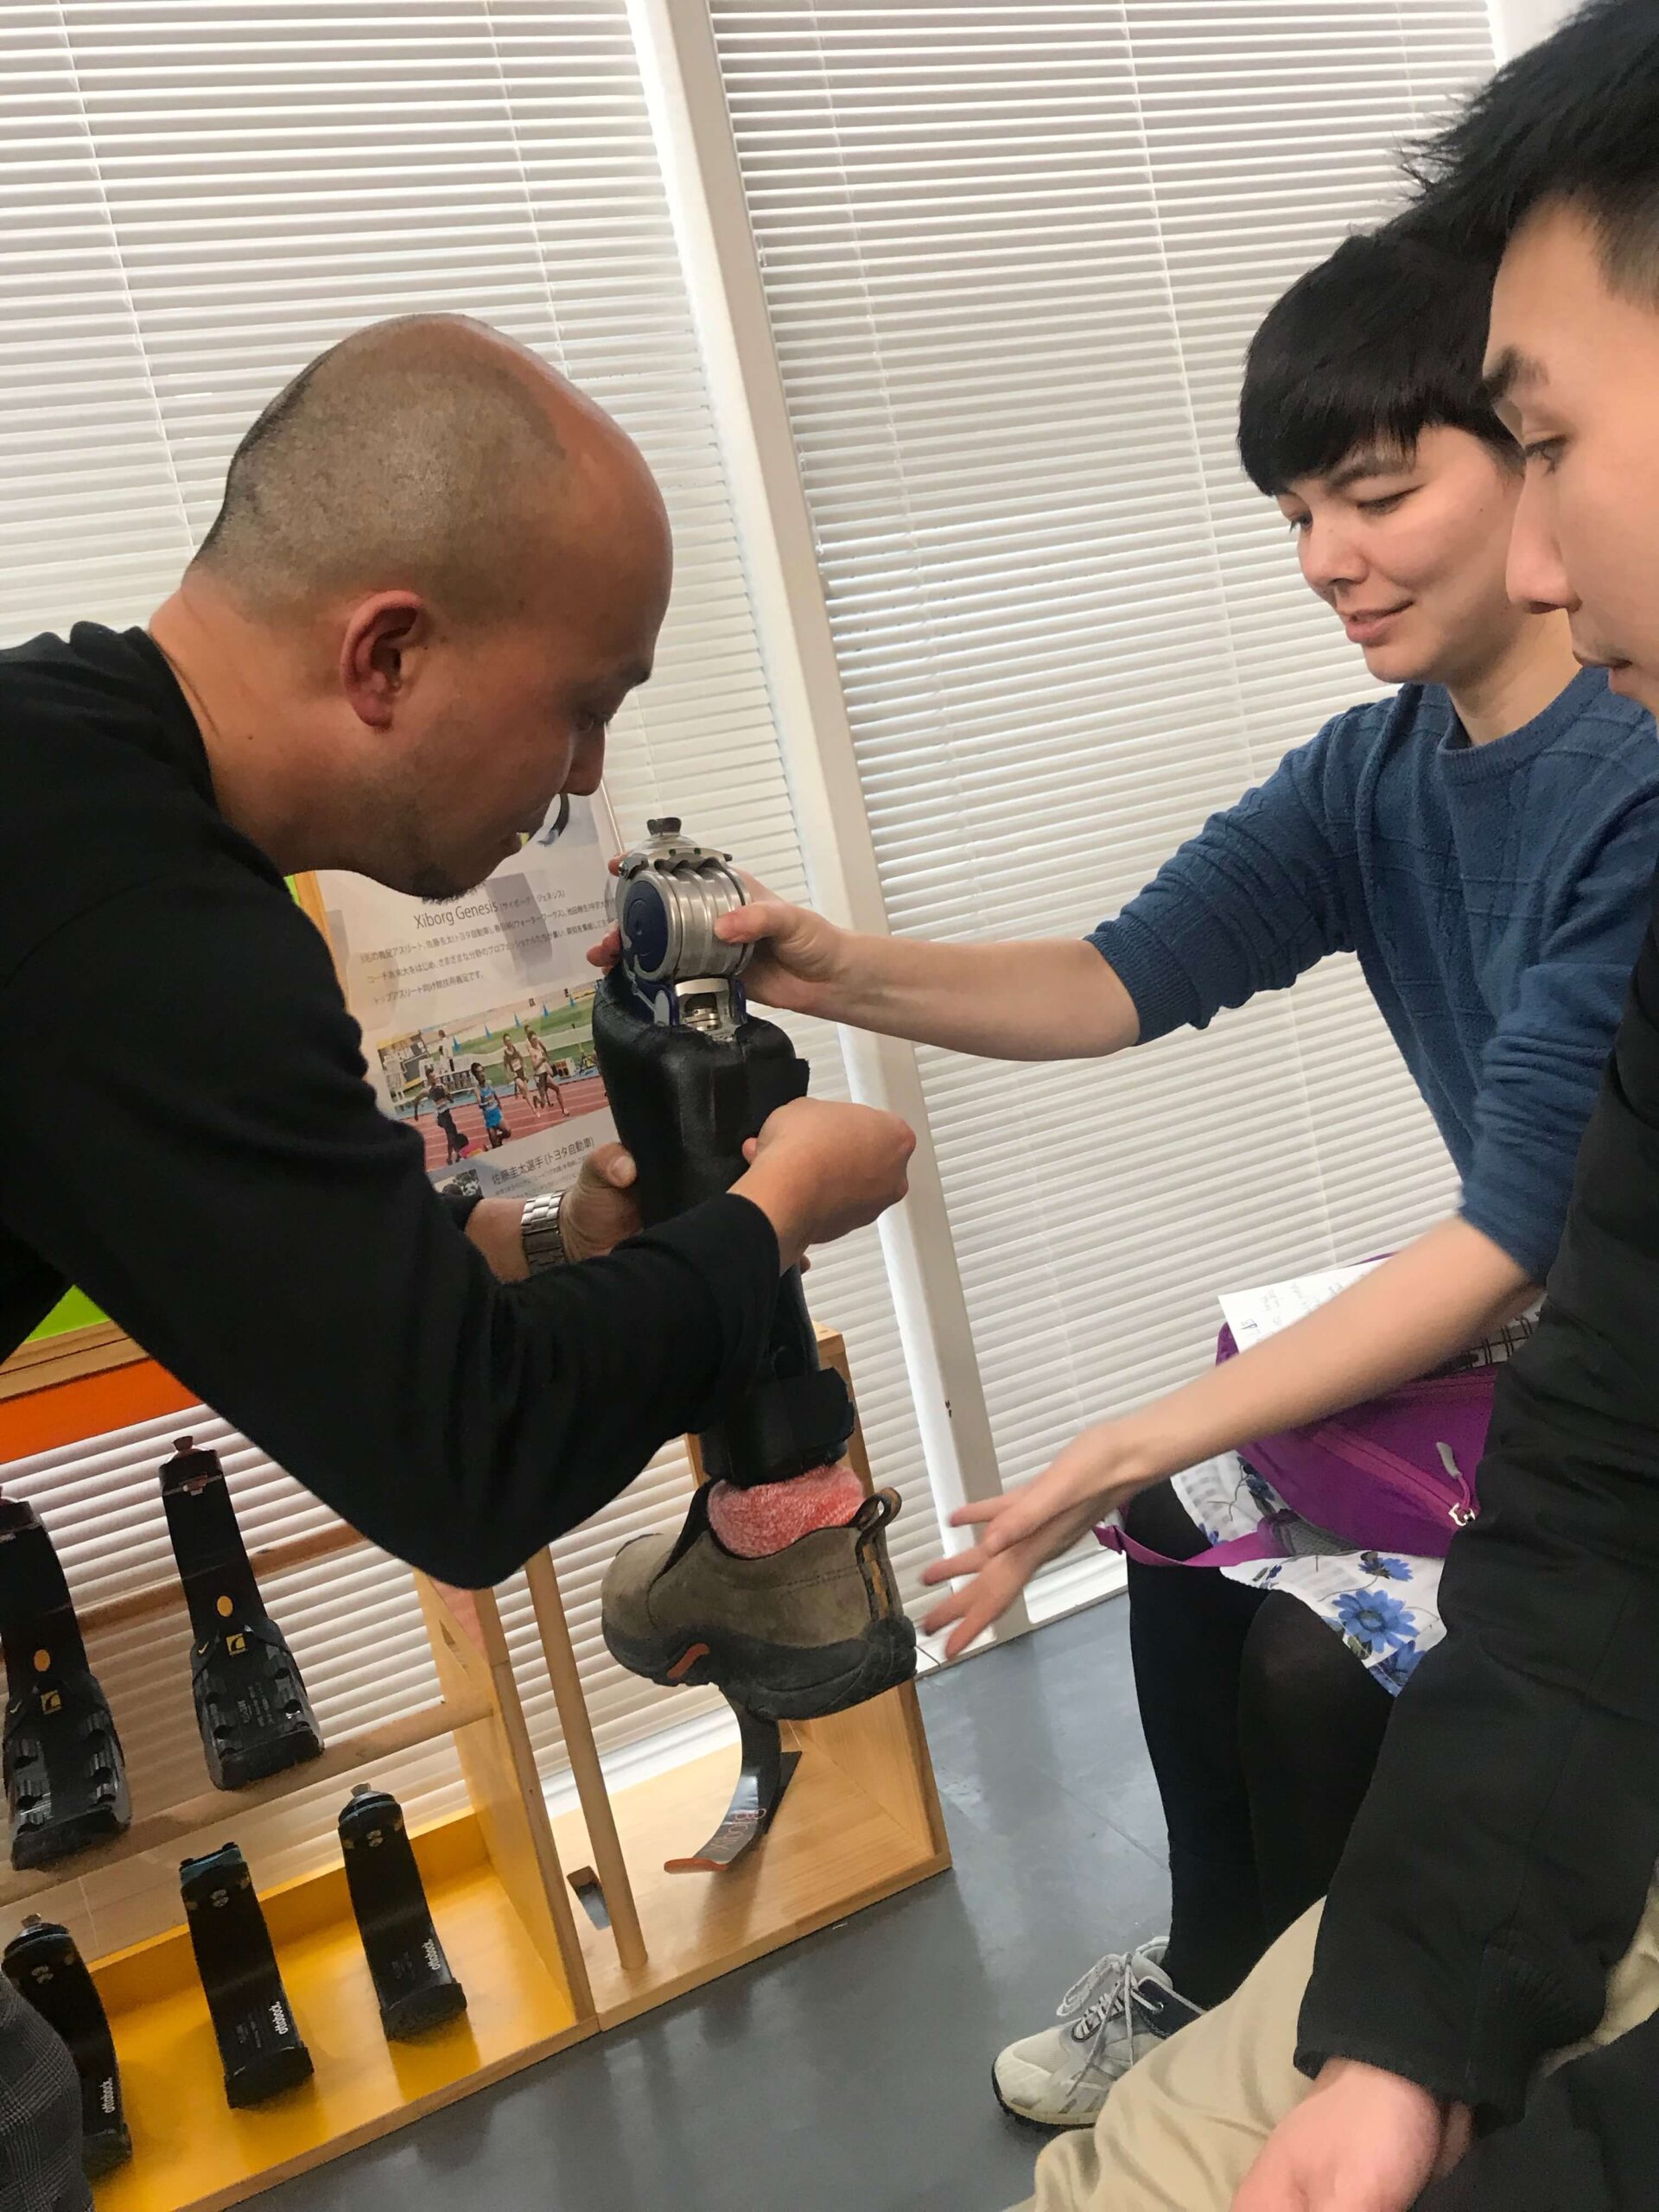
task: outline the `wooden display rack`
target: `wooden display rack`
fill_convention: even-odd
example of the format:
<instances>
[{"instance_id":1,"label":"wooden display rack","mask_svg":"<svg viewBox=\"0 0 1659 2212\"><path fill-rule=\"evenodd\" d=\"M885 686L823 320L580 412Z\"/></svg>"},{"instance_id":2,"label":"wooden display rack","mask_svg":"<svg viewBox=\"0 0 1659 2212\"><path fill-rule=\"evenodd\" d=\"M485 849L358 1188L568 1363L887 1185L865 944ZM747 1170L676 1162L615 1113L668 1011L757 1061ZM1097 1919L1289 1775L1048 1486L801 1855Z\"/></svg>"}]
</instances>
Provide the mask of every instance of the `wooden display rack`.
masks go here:
<instances>
[{"instance_id":1,"label":"wooden display rack","mask_svg":"<svg viewBox=\"0 0 1659 2212\"><path fill-rule=\"evenodd\" d=\"M950 1866L950 1854L914 1685L910 1683L845 1714L784 1726L785 1744L802 1757L773 1825L753 1850L723 1874L671 1873L665 1861L696 1847L718 1823L734 1783L732 1753L715 1753L611 1796L601 1775L550 1555L543 1554L528 1568L531 1592L581 1808L554 1825L563 1863L594 1870L611 1925L605 1930L579 1915L576 1931L601 2027L610 2028ZM837 1333L819 1330L820 1357L851 1385L844 1342ZM861 1429L855 1427L847 1454L868 1491L874 1486Z\"/></svg>"},{"instance_id":2,"label":"wooden display rack","mask_svg":"<svg viewBox=\"0 0 1659 2212\"><path fill-rule=\"evenodd\" d=\"M169 1807L146 1807L137 1775L135 1816L127 1834L43 1872L0 1873L0 1904L52 1910L48 1891L145 1853L188 1849L192 1837L233 1830L238 1812L337 1778L342 1788L415 1747L449 1734L459 1751L472 1809L416 1837L415 1848L437 1926L469 1998L463 2017L418 2044L391 2044L385 2037L341 1866L265 1892L261 1899L294 2012L316 2065L312 2082L261 2107L234 2112L226 2104L216 2044L184 1927L91 1963L115 2037L134 2158L96 2186L98 2212L215 2212L592 2034L598 2027L494 1594L452 1592L415 1576L442 1693L436 1703L331 1740L319 1758L234 1793L209 1789ZM84 1633L183 1605L176 1580L86 1610ZM315 1556L362 1540L339 1526L301 1542ZM255 1573L298 1564L290 1544L253 1554Z\"/></svg>"},{"instance_id":3,"label":"wooden display rack","mask_svg":"<svg viewBox=\"0 0 1659 2212\"><path fill-rule=\"evenodd\" d=\"M234 2113L225 2103L214 2037L183 1927L92 1963L117 2044L134 2157L95 2188L98 2212L217 2212L948 1867L949 1853L913 1684L837 1717L785 1728L801 1763L769 1833L723 1874L670 1874L665 1860L696 1846L720 1819L734 1778L730 1752L704 1757L611 1796L605 1785L550 1554L530 1562L528 1578L581 1809L550 1825L494 1593L452 1591L415 1575L440 1684L438 1702L331 1741L319 1759L234 1794L210 1789L170 1807L146 1806L139 1777L129 1834L44 1874L0 1873L0 1904L34 1900L111 1864L232 1827L237 1808L360 1775L427 1741L454 1737L472 1809L413 1839L435 1924L470 2002L464 2016L414 2044L385 2039L340 1866L264 1893L261 1899L296 2017L316 2063L314 2080L262 2107ZM85 1632L182 1606L182 1590L173 1581L85 1611ZM340 1525L252 1554L256 1573L270 1573L361 1541ZM124 1370L146 1407L180 1388L147 1362ZM62 1414L42 1404L34 1397L32 1437L67 1442ZM603 1895L605 1927L573 1903L573 1889ZM820 1332L825 1362L849 1374L841 1338ZM861 1433L849 1452L868 1490L871 1479Z\"/></svg>"}]
</instances>

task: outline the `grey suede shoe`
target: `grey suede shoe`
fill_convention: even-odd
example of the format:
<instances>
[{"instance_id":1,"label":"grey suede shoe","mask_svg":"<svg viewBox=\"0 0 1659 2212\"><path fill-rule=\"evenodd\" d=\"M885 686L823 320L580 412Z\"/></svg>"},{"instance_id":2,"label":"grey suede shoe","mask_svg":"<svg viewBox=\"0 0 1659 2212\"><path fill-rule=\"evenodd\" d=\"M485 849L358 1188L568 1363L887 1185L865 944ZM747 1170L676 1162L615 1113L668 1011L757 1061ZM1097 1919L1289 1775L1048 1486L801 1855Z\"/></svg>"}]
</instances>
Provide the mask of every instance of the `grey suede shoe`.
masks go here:
<instances>
[{"instance_id":1,"label":"grey suede shoe","mask_svg":"<svg viewBox=\"0 0 1659 2212\"><path fill-rule=\"evenodd\" d=\"M709 1528L706 1490L697 1491L677 1538L653 1534L625 1545L608 1569L601 1592L601 1629L610 1653L627 1669L663 1684L710 1683L753 1713L777 1719L811 1719L848 1709L913 1677L916 1634L899 1604L883 1532L900 1507L896 1493L883 1491L866 1501L851 1525L811 1532L778 1553L757 1559L729 1553Z\"/></svg>"}]
</instances>

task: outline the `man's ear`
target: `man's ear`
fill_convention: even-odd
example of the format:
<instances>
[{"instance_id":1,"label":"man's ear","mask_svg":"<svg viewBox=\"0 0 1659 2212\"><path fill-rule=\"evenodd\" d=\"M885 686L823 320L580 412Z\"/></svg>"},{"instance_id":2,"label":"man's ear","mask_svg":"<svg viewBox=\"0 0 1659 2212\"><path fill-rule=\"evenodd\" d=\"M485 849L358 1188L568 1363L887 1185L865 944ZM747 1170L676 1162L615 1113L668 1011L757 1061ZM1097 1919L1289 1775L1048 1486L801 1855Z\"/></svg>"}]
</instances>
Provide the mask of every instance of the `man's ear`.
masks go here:
<instances>
[{"instance_id":1,"label":"man's ear","mask_svg":"<svg viewBox=\"0 0 1659 2212\"><path fill-rule=\"evenodd\" d=\"M417 675L423 650L430 642L432 626L429 611L419 594L388 590L359 601L350 610L340 641L337 675L341 692L360 721L372 728L385 729Z\"/></svg>"}]
</instances>

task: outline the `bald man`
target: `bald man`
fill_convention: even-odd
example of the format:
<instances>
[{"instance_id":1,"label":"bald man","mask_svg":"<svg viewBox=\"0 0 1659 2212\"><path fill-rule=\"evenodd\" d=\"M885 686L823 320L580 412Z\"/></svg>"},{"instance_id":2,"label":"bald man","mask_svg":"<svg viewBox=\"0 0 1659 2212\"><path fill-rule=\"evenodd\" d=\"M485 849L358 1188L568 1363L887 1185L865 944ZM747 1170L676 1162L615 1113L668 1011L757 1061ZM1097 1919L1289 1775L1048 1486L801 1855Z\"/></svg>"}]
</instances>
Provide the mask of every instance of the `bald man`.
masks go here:
<instances>
[{"instance_id":1,"label":"bald man","mask_svg":"<svg viewBox=\"0 0 1659 2212\"><path fill-rule=\"evenodd\" d=\"M899 1197L909 1135L890 1116L804 1101L776 1115L735 1192L600 1258L637 1225L615 1149L573 1190L558 1224L565 1264L531 1274L514 1202L446 1205L427 1185L421 1145L378 1113L325 946L286 893L286 873L352 869L416 898L453 899L516 851L560 795L597 789L609 721L650 670L671 588L671 544L663 500L640 454L615 423L528 350L461 318L413 318L368 327L319 358L264 411L232 459L222 509L178 588L144 629L118 634L87 623L0 653L0 1024L52 1073L49 1113L0 1095L0 1357L75 1283L194 1389L375 1541L454 1582L490 1584L619 1491L669 1435L708 1425L750 1377L780 1268ZM123 1047L94 1067L80 1040L116 1027Z\"/></svg>"},{"instance_id":2,"label":"bald man","mask_svg":"<svg viewBox=\"0 0 1659 2212\"><path fill-rule=\"evenodd\" d=\"M892 1117L854 1106L799 1100L773 1116L735 1189L641 1236L617 1147L570 1192L544 1249L526 1257L517 1204L475 1203L464 1222L428 1185L421 1143L378 1112L325 944L287 894L285 873L353 869L411 896L447 900L478 884L539 825L559 794L597 788L609 720L650 671L672 571L667 517L645 463L615 424L535 356L476 324L428 317L368 328L320 358L265 410L232 460L222 511L178 588L145 628L118 633L87 622L0 654L0 1033L50 1073L49 1105L0 1085L0 1357L17 1345L73 1281L212 1406L375 1542L454 1583L492 1584L620 1491L669 1437L711 1425L752 1380L779 1275L806 1248L870 1220L902 1194L910 1134ZM73 2131L58 2126L52 2056L0 1979L0 2202L20 2172L27 2212L83 2204ZM85 1037L115 1032L120 1051L89 1060Z\"/></svg>"}]
</instances>

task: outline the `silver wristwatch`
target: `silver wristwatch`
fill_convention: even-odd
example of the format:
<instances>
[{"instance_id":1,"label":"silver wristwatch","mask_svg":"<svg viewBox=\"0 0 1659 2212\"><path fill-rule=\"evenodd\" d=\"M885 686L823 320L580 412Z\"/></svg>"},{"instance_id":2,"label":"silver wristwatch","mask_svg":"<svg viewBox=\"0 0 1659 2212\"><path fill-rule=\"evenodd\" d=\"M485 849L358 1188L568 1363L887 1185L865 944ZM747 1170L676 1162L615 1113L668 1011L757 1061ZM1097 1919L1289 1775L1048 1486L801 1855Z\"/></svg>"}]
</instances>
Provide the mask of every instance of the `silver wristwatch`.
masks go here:
<instances>
[{"instance_id":1,"label":"silver wristwatch","mask_svg":"<svg viewBox=\"0 0 1659 2212\"><path fill-rule=\"evenodd\" d=\"M524 1205L521 1219L521 1236L524 1253L529 1273L533 1274L569 1263L569 1258L562 1233L562 1210L565 1194L563 1191L534 1197Z\"/></svg>"}]
</instances>

